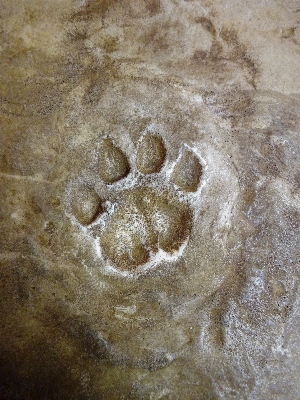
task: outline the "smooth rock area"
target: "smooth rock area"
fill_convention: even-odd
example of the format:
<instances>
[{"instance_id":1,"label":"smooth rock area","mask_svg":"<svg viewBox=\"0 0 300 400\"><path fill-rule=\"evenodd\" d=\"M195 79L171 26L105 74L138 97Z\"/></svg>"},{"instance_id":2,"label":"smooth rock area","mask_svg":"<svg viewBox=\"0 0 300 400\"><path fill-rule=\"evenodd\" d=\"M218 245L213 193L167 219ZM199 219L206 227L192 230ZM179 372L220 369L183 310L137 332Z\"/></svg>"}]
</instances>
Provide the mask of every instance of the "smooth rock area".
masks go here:
<instances>
[{"instance_id":1,"label":"smooth rock area","mask_svg":"<svg viewBox=\"0 0 300 400\"><path fill-rule=\"evenodd\" d=\"M27 0L0 0L0 227L0 399L89 400L213 400L295 400L300 398L300 264L300 1L200 0Z\"/></svg>"}]
</instances>

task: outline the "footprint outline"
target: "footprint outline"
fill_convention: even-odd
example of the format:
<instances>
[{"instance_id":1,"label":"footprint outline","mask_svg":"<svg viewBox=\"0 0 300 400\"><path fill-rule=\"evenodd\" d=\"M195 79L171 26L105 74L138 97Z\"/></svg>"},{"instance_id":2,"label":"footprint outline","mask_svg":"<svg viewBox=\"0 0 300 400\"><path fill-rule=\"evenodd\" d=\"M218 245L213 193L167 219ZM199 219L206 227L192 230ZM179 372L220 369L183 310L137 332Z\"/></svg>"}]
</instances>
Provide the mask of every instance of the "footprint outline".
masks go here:
<instances>
[{"instance_id":1,"label":"footprint outline","mask_svg":"<svg viewBox=\"0 0 300 400\"><path fill-rule=\"evenodd\" d=\"M173 260L180 256L187 244L191 233L195 211L190 201L189 194L197 194L202 178L204 165L202 160L194 149L184 144L181 148L177 159L173 164L168 164L168 155L166 146L162 137L159 133L148 130L142 134L137 144L134 163L130 166L129 157L118 146L115 140L109 136L101 137L98 163L99 171L99 178L108 189L120 195L119 200L110 204L110 199L101 199L93 187L82 185L77 191L71 202L72 214L80 225L86 227L98 227L97 246L99 256L104 260L107 267L122 274L135 273L157 264L162 259ZM89 202L83 202L84 197L88 200L92 199L88 218L85 213ZM114 173L108 179L110 164ZM104 166L108 171L103 180L103 170ZM118 180L116 177L118 168L118 162L120 167ZM189 185L189 176L193 182ZM182 180L186 183L182 187Z\"/></svg>"}]
</instances>

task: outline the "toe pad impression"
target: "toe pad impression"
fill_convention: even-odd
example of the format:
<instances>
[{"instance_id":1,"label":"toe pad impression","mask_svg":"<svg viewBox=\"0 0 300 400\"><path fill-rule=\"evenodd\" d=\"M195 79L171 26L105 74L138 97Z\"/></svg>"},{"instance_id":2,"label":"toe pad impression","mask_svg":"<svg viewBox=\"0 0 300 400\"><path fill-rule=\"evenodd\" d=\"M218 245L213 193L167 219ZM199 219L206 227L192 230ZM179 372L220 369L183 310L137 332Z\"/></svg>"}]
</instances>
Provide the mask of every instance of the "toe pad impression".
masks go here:
<instances>
[{"instance_id":1,"label":"toe pad impression","mask_svg":"<svg viewBox=\"0 0 300 400\"><path fill-rule=\"evenodd\" d=\"M193 151L188 149L184 149L182 154L179 160L175 166L173 172L172 177L172 181L182 190L189 192L193 192L197 191L202 173L202 166L198 158Z\"/></svg>"},{"instance_id":2,"label":"toe pad impression","mask_svg":"<svg viewBox=\"0 0 300 400\"><path fill-rule=\"evenodd\" d=\"M130 168L127 158L123 152L119 148L115 146L110 138L105 138L102 142L100 146L99 153L99 171L100 177L106 184L111 184L123 178L129 174Z\"/></svg>"},{"instance_id":3,"label":"toe pad impression","mask_svg":"<svg viewBox=\"0 0 300 400\"><path fill-rule=\"evenodd\" d=\"M73 214L78 221L83 225L87 225L91 224L102 211L101 203L100 199L98 195L93 189L83 186L77 189L71 205Z\"/></svg>"},{"instance_id":4,"label":"toe pad impression","mask_svg":"<svg viewBox=\"0 0 300 400\"><path fill-rule=\"evenodd\" d=\"M164 163L166 155L166 150L162 139L159 135L147 133L142 139L138 147L136 162L137 167L140 172L144 174L149 174L154 173L160 171Z\"/></svg>"}]
</instances>

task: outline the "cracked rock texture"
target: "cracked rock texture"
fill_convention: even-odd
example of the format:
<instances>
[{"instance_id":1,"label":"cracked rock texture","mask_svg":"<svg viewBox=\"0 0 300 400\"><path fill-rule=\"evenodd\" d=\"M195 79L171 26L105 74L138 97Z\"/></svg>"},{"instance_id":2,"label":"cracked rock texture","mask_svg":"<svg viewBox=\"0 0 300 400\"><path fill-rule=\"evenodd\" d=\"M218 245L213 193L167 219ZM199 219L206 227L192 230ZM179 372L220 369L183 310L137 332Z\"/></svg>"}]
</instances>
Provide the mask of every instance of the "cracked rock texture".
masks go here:
<instances>
[{"instance_id":1,"label":"cracked rock texture","mask_svg":"<svg viewBox=\"0 0 300 400\"><path fill-rule=\"evenodd\" d=\"M300 1L200 0L45 0L0 0L0 192L0 300L0 399L105 399L177 399L198 400L205 399L294 400L300 397L299 295L300 203L300 24ZM166 253L147 268L128 273L110 268L101 251L102 231L106 232L105 245L110 258L118 257L115 231L120 228L119 217L131 233L133 206L140 224L139 204L142 198L150 204L145 215L160 201L164 203L168 220L168 203L176 205L186 241L180 252L172 254L180 241L170 235ZM134 264L143 264L149 257L139 248ZM164 232L165 222L157 219L157 231ZM106 228L109 217L116 224L116 230ZM117 166L109 159L108 153L117 154ZM100 213L105 213L102 225L95 223ZM123 250L129 254L131 243L123 242ZM103 139L110 149L103 150Z\"/></svg>"}]
</instances>

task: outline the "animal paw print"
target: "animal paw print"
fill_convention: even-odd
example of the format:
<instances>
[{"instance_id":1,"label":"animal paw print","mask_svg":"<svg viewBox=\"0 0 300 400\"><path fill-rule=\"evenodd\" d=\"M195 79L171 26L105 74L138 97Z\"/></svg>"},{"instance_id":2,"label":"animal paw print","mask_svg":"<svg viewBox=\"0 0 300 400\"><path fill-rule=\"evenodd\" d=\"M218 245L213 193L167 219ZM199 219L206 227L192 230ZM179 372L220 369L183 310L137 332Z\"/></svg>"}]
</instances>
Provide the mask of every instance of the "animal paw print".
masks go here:
<instances>
[{"instance_id":1,"label":"animal paw print","mask_svg":"<svg viewBox=\"0 0 300 400\"><path fill-rule=\"evenodd\" d=\"M102 139L99 150L99 176L109 195L107 199L101 199L94 189L84 186L77 190L71 205L73 214L81 225L98 227L101 254L107 264L120 271L134 271L141 266L145 266L158 255L172 256L186 243L192 230L193 213L191 203L191 196L197 192L202 174L202 166L199 158L192 149L186 146L182 148L177 162L170 167L167 161L167 152L163 139L159 134L148 131L141 137L136 149L135 166L130 166L127 156L114 142L112 138L108 137Z\"/></svg>"}]
</instances>

